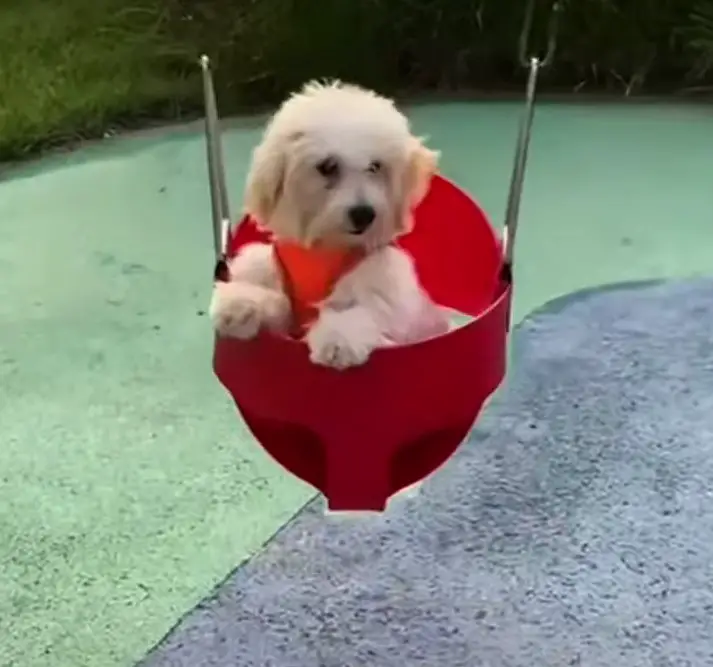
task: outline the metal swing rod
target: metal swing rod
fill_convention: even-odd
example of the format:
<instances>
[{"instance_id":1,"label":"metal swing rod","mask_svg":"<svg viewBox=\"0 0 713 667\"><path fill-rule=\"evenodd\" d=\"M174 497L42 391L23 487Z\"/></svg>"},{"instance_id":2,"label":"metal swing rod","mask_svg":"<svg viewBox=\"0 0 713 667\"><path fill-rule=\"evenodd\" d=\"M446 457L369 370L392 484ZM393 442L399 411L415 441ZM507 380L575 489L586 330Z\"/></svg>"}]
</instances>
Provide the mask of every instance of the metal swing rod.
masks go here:
<instances>
[{"instance_id":1,"label":"metal swing rod","mask_svg":"<svg viewBox=\"0 0 713 667\"><path fill-rule=\"evenodd\" d=\"M209 178L215 259L220 262L225 256L230 231L231 219L222 149L221 132L210 62L208 55L203 55L200 60L203 81L205 110L205 129Z\"/></svg>"},{"instance_id":2,"label":"metal swing rod","mask_svg":"<svg viewBox=\"0 0 713 667\"><path fill-rule=\"evenodd\" d=\"M558 1L552 7L548 26L547 49L543 58L528 53L536 0L529 1L519 42L519 63L529 71L526 90L525 107L521 118L514 163L507 203L503 233L504 265L507 279L511 279L516 235L519 219L519 214L531 135L538 78L540 70L550 65L554 57L559 13L561 8Z\"/></svg>"}]
</instances>

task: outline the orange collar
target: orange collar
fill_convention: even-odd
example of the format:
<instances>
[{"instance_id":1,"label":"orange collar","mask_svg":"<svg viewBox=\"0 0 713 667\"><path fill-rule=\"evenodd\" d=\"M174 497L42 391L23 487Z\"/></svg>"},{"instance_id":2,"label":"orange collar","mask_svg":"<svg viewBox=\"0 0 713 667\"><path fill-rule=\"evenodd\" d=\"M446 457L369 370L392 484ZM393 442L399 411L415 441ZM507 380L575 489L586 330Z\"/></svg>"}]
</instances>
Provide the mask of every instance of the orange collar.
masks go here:
<instances>
[{"instance_id":1,"label":"orange collar","mask_svg":"<svg viewBox=\"0 0 713 667\"><path fill-rule=\"evenodd\" d=\"M337 282L363 259L364 251L360 248L346 249L307 247L288 241L275 241L273 245L275 257L281 272L284 289L291 303L293 316L293 336L301 337L318 316L318 306L329 297Z\"/></svg>"}]
</instances>

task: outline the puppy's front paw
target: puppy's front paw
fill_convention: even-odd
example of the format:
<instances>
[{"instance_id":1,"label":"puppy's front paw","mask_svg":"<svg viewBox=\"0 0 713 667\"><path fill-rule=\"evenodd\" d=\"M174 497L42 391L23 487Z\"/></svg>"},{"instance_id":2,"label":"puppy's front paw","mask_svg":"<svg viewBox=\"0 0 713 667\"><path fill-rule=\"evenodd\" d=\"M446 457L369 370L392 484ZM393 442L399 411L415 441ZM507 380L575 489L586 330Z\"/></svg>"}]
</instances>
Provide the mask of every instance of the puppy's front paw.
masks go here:
<instances>
[{"instance_id":1,"label":"puppy's front paw","mask_svg":"<svg viewBox=\"0 0 713 667\"><path fill-rule=\"evenodd\" d=\"M365 363L376 346L375 337L371 331L371 325L357 322L345 313L330 313L327 317L323 314L308 333L306 337L306 342L310 352L310 360L315 364L341 370Z\"/></svg>"},{"instance_id":2,"label":"puppy's front paw","mask_svg":"<svg viewBox=\"0 0 713 667\"><path fill-rule=\"evenodd\" d=\"M286 325L289 317L289 303L284 294L258 286L242 283L216 283L210 309L210 313L214 328L219 335L246 340L254 338L263 326L279 329Z\"/></svg>"},{"instance_id":3,"label":"puppy's front paw","mask_svg":"<svg viewBox=\"0 0 713 667\"><path fill-rule=\"evenodd\" d=\"M310 352L310 360L315 364L341 370L354 366L360 365L366 362L371 352L369 348L363 345L356 344L346 335L337 329L321 329L314 329L308 334L306 339Z\"/></svg>"},{"instance_id":4,"label":"puppy's front paw","mask_svg":"<svg viewBox=\"0 0 713 667\"><path fill-rule=\"evenodd\" d=\"M210 309L210 314L215 331L221 336L246 340L256 336L260 328L261 322L259 302L238 285L234 283L216 283Z\"/></svg>"}]
</instances>

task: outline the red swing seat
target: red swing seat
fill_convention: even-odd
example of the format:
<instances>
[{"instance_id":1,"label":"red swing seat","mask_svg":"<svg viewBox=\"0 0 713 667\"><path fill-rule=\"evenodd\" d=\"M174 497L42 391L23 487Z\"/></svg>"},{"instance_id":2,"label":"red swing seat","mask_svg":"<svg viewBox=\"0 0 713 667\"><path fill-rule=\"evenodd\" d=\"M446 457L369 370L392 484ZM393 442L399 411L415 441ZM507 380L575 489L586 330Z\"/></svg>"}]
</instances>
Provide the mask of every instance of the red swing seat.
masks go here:
<instances>
[{"instance_id":1,"label":"red swing seat","mask_svg":"<svg viewBox=\"0 0 713 667\"><path fill-rule=\"evenodd\" d=\"M413 256L421 283L435 301L476 319L444 335L408 346L377 350L366 365L341 372L316 366L309 361L306 344L265 332L251 342L216 337L214 356L214 372L232 396L246 424L263 447L282 466L323 493L331 510L384 510L389 496L429 475L452 455L471 429L486 399L496 390L505 375L507 338L512 282L504 275L501 242L480 207L464 192L445 179L436 176L428 194L415 213L414 230L399 241ZM268 240L247 217L234 230L228 244L228 257L233 256L243 244Z\"/></svg>"}]
</instances>

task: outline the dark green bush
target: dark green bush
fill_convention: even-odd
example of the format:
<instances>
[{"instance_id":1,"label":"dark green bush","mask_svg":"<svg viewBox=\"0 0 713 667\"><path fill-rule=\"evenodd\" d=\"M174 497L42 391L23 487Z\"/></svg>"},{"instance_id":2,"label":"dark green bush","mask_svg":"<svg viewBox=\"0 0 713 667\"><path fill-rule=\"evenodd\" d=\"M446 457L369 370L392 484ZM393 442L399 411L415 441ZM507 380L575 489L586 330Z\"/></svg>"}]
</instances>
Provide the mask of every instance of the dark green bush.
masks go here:
<instances>
[{"instance_id":1,"label":"dark green bush","mask_svg":"<svg viewBox=\"0 0 713 667\"><path fill-rule=\"evenodd\" d=\"M0 3L0 40L6 49L0 65L0 161L21 157L47 146L103 134L107 129L145 124L151 120L178 119L202 112L202 94L197 59L204 52L214 60L222 114L271 104L309 78L336 77L361 83L387 93L522 90L523 72L517 61L517 44L527 0L128 0L5 0ZM555 62L542 78L541 89L560 92L655 93L688 91L709 92L713 87L713 0L560 0L562 7ZM537 0L531 47L543 51L551 0Z\"/></svg>"},{"instance_id":2,"label":"dark green bush","mask_svg":"<svg viewBox=\"0 0 713 667\"><path fill-rule=\"evenodd\" d=\"M218 65L218 76L224 104L234 107L272 101L310 77L341 77L389 91L456 90L502 90L520 84L523 74L516 62L517 43L525 9L525 0L203 0L198 2L187 0L176 6L183 19L176 33L179 40L212 54ZM558 91L604 91L622 93L675 91L705 84L713 63L713 0L563 0L556 60L542 85ZM550 1L537 2L533 30L533 47L544 48Z\"/></svg>"}]
</instances>

